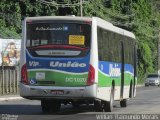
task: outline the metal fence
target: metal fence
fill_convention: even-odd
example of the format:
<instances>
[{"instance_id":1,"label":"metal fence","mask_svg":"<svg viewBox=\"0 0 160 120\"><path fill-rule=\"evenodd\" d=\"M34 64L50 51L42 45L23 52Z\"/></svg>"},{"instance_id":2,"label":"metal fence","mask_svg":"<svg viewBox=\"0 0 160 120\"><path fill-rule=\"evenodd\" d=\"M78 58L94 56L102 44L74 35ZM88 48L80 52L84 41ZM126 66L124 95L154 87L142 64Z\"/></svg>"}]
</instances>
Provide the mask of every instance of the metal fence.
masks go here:
<instances>
[{"instance_id":1,"label":"metal fence","mask_svg":"<svg viewBox=\"0 0 160 120\"><path fill-rule=\"evenodd\" d=\"M5 67L0 67L0 95L10 95L19 93L19 75L20 75L19 71L19 67L13 67L3 66Z\"/></svg>"}]
</instances>

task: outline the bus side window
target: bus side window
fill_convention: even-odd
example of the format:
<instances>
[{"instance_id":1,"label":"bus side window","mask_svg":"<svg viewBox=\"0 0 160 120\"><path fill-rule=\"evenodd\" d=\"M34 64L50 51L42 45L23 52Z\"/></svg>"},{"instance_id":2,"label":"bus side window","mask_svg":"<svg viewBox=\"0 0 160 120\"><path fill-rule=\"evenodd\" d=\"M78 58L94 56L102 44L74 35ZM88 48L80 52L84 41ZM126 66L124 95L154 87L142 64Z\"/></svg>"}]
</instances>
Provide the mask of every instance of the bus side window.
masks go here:
<instances>
[{"instance_id":1,"label":"bus side window","mask_svg":"<svg viewBox=\"0 0 160 120\"><path fill-rule=\"evenodd\" d=\"M99 61L102 61L103 59L103 38L102 29L100 28L98 28L97 32L98 46L98 55Z\"/></svg>"},{"instance_id":2,"label":"bus side window","mask_svg":"<svg viewBox=\"0 0 160 120\"><path fill-rule=\"evenodd\" d=\"M115 52L114 50L115 55L114 53L115 58L115 62L120 62L121 60L120 52L121 54L120 49L120 35L119 34L115 34L114 36L115 40L115 45L114 43Z\"/></svg>"},{"instance_id":3,"label":"bus side window","mask_svg":"<svg viewBox=\"0 0 160 120\"><path fill-rule=\"evenodd\" d=\"M108 32L104 31L103 34L103 57L105 61L108 61L108 50L109 52L108 47L109 47L108 40Z\"/></svg>"},{"instance_id":4,"label":"bus side window","mask_svg":"<svg viewBox=\"0 0 160 120\"><path fill-rule=\"evenodd\" d=\"M109 41L109 45L108 50L109 50L108 53L108 58L109 56L108 60L111 61L113 60L114 54L114 39L112 31L111 33L110 31L108 37Z\"/></svg>"}]
</instances>

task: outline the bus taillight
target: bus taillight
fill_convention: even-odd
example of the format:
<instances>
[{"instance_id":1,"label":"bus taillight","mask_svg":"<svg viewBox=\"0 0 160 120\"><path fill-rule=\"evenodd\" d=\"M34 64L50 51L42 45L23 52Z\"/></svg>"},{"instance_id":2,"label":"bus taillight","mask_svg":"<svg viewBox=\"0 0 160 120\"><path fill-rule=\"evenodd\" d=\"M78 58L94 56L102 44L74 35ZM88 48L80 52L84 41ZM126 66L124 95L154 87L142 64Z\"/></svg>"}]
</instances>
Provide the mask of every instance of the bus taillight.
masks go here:
<instances>
[{"instance_id":1,"label":"bus taillight","mask_svg":"<svg viewBox=\"0 0 160 120\"><path fill-rule=\"evenodd\" d=\"M24 84L28 84L27 69L27 67L25 63L22 67L21 72L21 82Z\"/></svg>"},{"instance_id":2,"label":"bus taillight","mask_svg":"<svg viewBox=\"0 0 160 120\"><path fill-rule=\"evenodd\" d=\"M93 66L91 64L89 67L89 71L88 78L87 85L93 85L95 81L95 70Z\"/></svg>"}]
</instances>

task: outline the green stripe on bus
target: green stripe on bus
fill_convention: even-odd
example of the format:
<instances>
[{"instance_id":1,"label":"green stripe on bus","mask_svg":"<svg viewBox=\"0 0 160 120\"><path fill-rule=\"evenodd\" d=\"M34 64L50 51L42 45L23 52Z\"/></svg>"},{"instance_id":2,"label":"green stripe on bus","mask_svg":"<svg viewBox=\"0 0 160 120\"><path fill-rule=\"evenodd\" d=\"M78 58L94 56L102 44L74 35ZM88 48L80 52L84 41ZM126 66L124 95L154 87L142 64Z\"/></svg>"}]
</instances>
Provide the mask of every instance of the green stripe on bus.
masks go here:
<instances>
[{"instance_id":1,"label":"green stripe on bus","mask_svg":"<svg viewBox=\"0 0 160 120\"><path fill-rule=\"evenodd\" d=\"M39 86L67 86L65 87L69 86L73 87L82 86L86 86L86 84L88 77L88 73L78 74L74 73L76 74L70 73L72 74L67 73L63 73L54 71L41 71L37 70L39 71L30 71L28 72L28 76L29 80L33 79L37 79L36 78L36 73L45 73L45 79L37 80L36 80L37 82L38 83L34 85ZM52 84L45 84L45 81L49 81L54 83Z\"/></svg>"},{"instance_id":2,"label":"green stripe on bus","mask_svg":"<svg viewBox=\"0 0 160 120\"><path fill-rule=\"evenodd\" d=\"M112 81L114 80L115 82L115 86L120 86L121 84L121 78L120 77L116 78L112 78L106 74L99 71L98 74L98 86L101 87L108 87L112 85ZM133 80L133 75L132 75L129 73L124 73L124 79L125 77L124 85L130 85L131 80Z\"/></svg>"}]
</instances>

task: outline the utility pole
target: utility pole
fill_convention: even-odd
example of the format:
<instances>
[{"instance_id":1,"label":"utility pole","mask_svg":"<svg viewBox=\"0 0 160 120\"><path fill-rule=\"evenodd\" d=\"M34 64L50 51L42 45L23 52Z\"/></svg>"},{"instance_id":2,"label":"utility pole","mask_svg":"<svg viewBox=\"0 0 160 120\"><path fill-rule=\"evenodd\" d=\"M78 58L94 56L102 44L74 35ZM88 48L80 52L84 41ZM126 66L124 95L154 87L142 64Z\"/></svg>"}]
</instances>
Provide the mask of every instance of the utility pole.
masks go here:
<instances>
[{"instance_id":1,"label":"utility pole","mask_svg":"<svg viewBox=\"0 0 160 120\"><path fill-rule=\"evenodd\" d=\"M159 30L158 41L158 74L160 74L160 32Z\"/></svg>"},{"instance_id":2,"label":"utility pole","mask_svg":"<svg viewBox=\"0 0 160 120\"><path fill-rule=\"evenodd\" d=\"M83 4L82 0L80 0L80 12L81 18L83 15Z\"/></svg>"}]
</instances>

